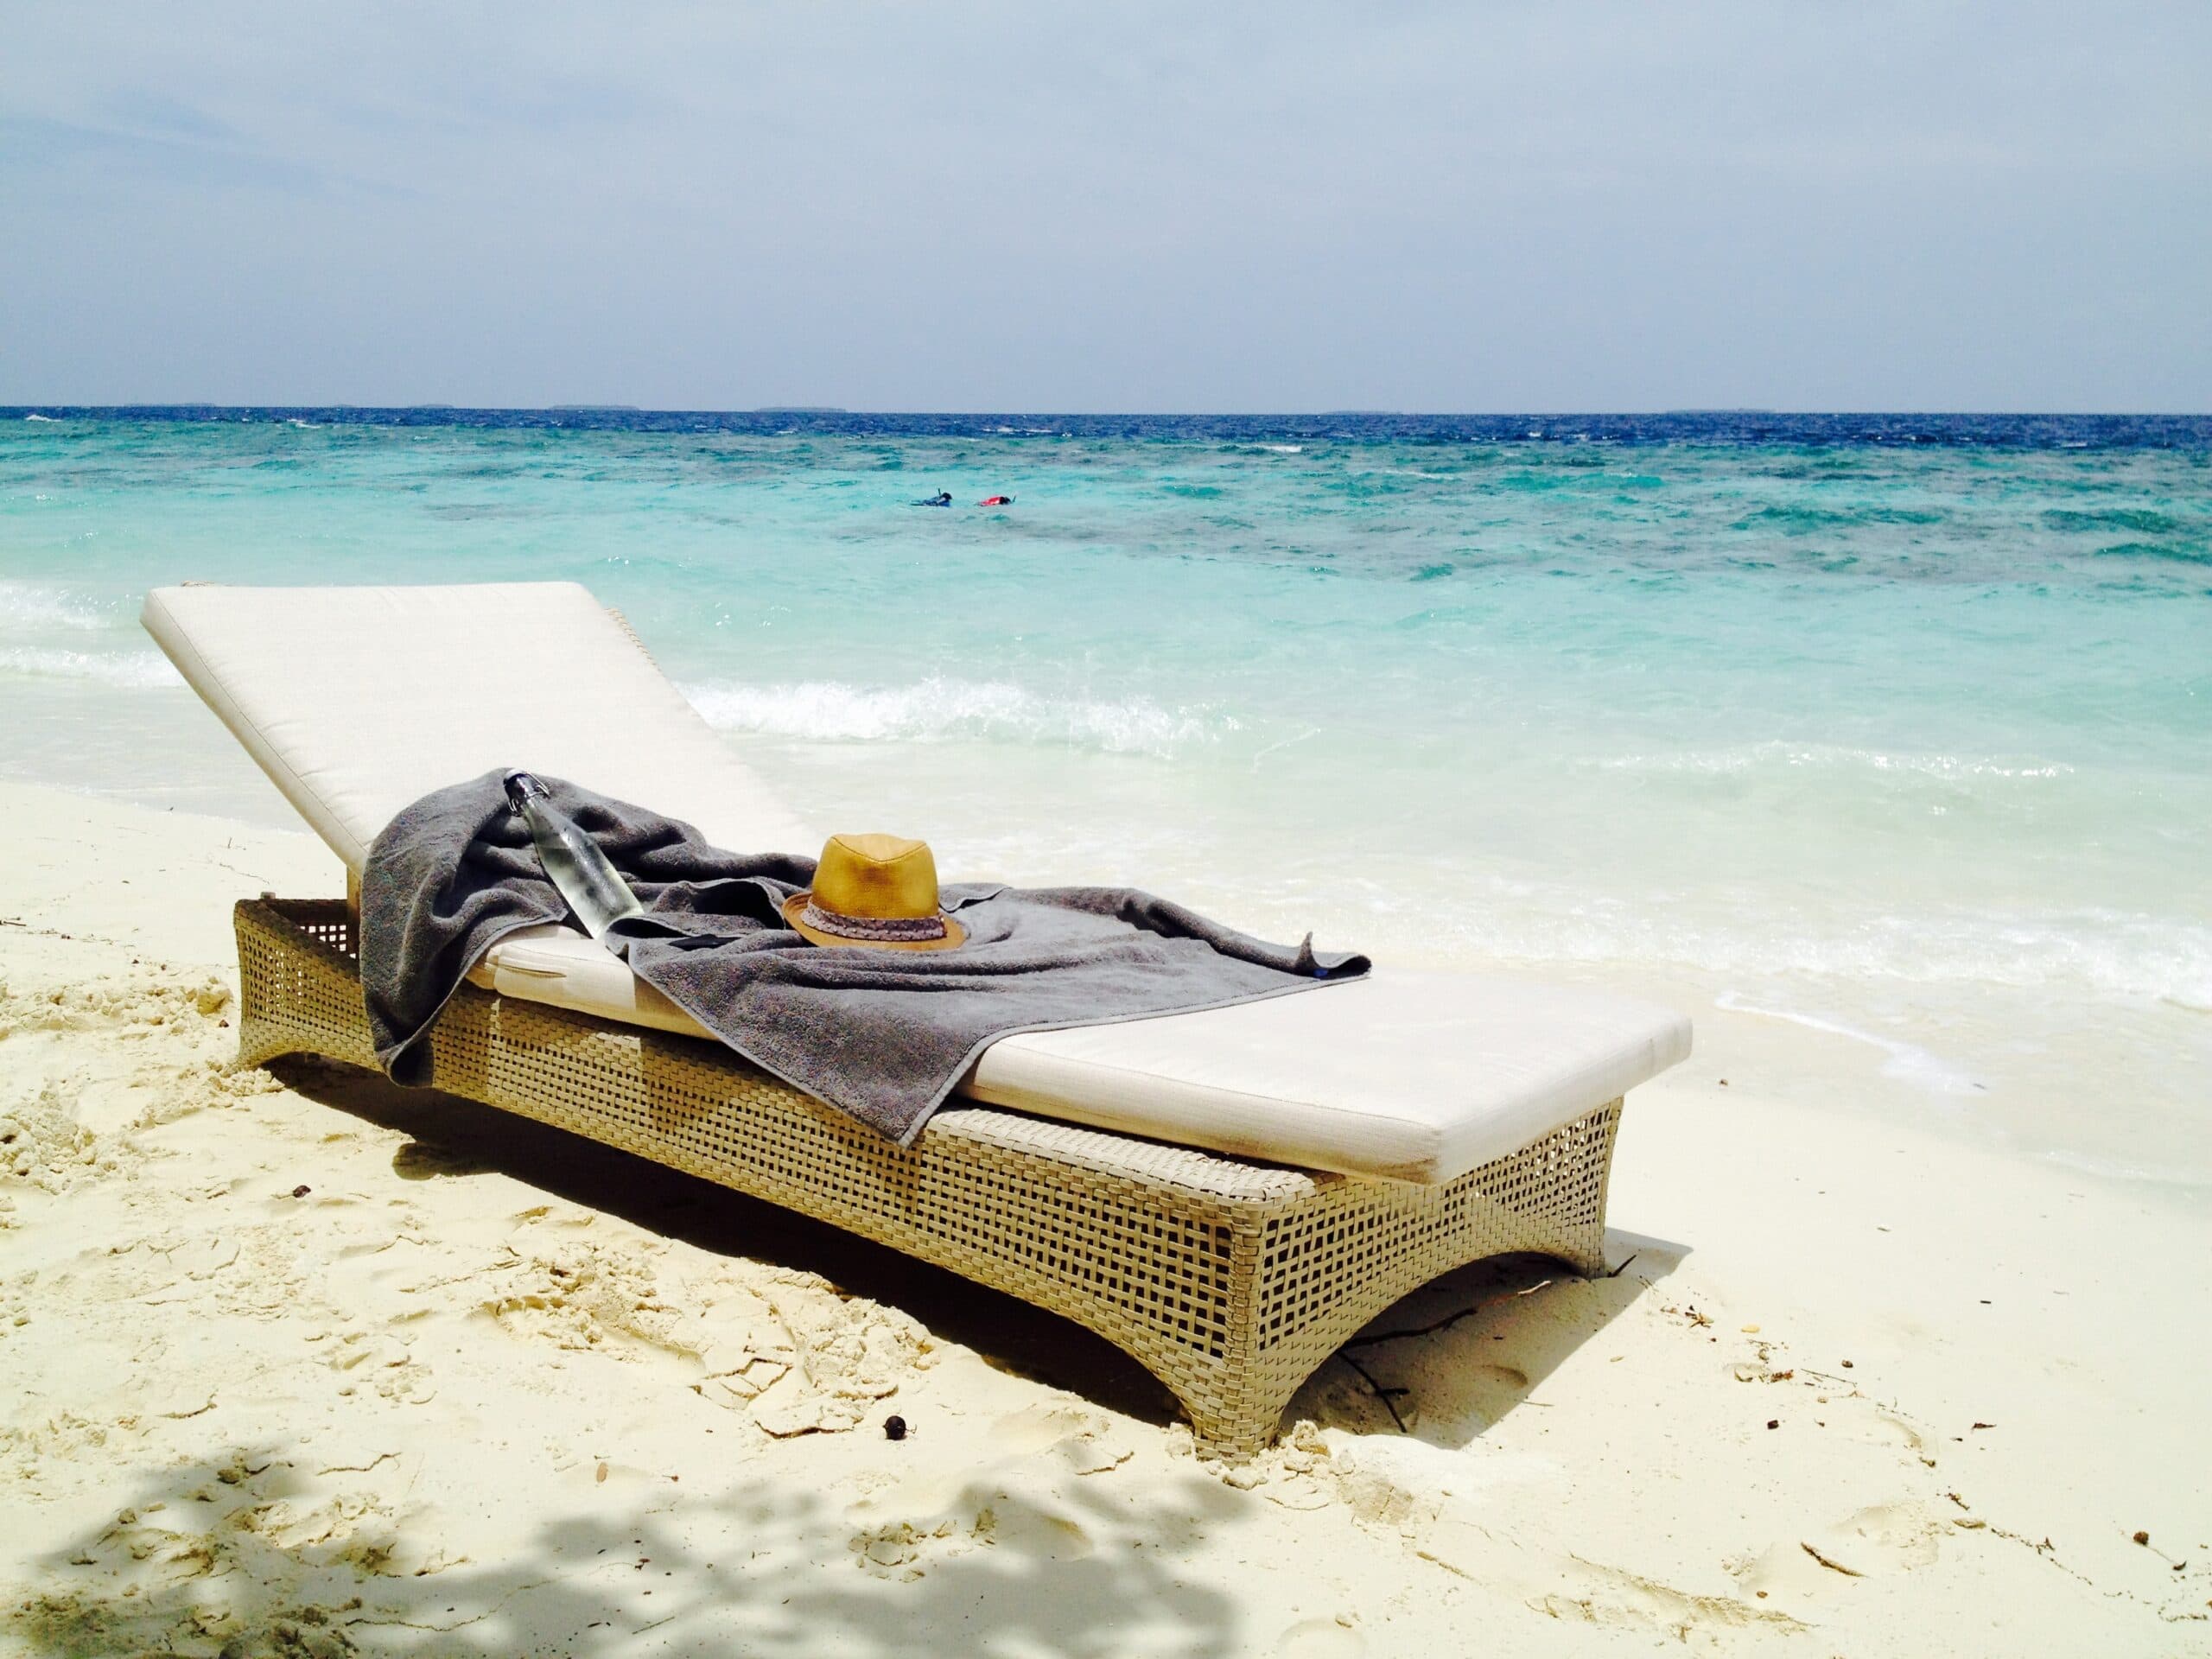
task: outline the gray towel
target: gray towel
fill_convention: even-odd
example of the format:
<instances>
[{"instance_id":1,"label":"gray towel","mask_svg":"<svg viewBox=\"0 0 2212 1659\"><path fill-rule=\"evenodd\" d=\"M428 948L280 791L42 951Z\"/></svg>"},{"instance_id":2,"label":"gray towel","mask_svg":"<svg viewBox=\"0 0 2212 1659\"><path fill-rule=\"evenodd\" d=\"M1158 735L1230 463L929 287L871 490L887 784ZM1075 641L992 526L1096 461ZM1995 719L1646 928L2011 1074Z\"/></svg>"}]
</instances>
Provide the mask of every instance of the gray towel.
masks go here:
<instances>
[{"instance_id":1,"label":"gray towel","mask_svg":"<svg viewBox=\"0 0 2212 1659\"><path fill-rule=\"evenodd\" d=\"M997 886L944 886L940 898L969 932L963 946L934 953L812 946L782 923L779 904L811 881L813 861L787 855L738 855L712 848L690 826L542 774L556 804L590 834L634 888L647 913L616 924L607 942L634 971L750 1062L906 1146L988 1044L1006 1035L1221 1007L1303 990L1366 973L1365 957L1262 943L1140 890L1090 887L1016 890ZM362 883L361 971L378 1060L401 1084L433 1086L429 1028L465 976L499 939L524 926L570 919L502 789L504 769L429 794L400 813L376 839Z\"/></svg>"}]
</instances>

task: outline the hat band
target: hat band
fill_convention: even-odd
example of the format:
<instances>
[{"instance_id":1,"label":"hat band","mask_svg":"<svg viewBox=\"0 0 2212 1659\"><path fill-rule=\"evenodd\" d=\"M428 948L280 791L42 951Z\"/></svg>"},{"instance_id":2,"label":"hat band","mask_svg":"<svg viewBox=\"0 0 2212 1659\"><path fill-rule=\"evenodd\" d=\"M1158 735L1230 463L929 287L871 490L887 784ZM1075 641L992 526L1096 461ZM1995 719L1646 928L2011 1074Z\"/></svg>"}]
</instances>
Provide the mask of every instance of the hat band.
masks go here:
<instances>
[{"instance_id":1,"label":"hat band","mask_svg":"<svg viewBox=\"0 0 2212 1659\"><path fill-rule=\"evenodd\" d=\"M843 938L899 942L941 939L947 937L947 926L942 915L919 918L861 918L826 910L810 899L801 918L812 927Z\"/></svg>"}]
</instances>

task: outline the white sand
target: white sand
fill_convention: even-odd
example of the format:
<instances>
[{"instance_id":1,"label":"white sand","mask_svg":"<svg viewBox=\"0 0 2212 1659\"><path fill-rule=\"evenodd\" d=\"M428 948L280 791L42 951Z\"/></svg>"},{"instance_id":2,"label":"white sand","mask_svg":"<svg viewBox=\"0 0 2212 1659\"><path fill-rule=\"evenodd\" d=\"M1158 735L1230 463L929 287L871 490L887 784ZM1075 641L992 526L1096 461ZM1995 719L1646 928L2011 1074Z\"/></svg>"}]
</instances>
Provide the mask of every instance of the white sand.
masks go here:
<instances>
[{"instance_id":1,"label":"white sand","mask_svg":"<svg viewBox=\"0 0 2212 1659\"><path fill-rule=\"evenodd\" d=\"M1357 1375L1333 1362L1303 1392L1286 1446L1241 1472L1198 1460L1163 1392L1109 1348L1052 1318L807 1222L493 1112L312 1065L273 1078L231 1068L229 902L259 891L337 892L335 864L308 837L0 785L0 1649L32 1653L1031 1655L1606 1653L1663 1647L1851 1655L2206 1654L2212 1643L2212 1438L2206 1402L2212 1224L2141 1193L1807 1103L1882 1087L1878 1049L1679 993L1700 1023L1699 1057L1631 1097L1613 1194L1617 1278L1586 1284L1528 1263L1462 1270L1391 1311L1353 1355L1408 1418L1402 1435Z\"/></svg>"}]
</instances>

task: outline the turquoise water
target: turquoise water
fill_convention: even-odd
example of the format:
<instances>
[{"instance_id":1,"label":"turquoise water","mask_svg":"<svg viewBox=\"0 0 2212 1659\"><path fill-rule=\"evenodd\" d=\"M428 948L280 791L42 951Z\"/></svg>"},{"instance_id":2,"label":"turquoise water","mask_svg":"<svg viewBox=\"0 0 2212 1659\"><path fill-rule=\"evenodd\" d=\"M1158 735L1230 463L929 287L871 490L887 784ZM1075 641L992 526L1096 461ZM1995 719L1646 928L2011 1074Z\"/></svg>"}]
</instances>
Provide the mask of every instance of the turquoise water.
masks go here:
<instances>
[{"instance_id":1,"label":"turquoise water","mask_svg":"<svg viewBox=\"0 0 2212 1659\"><path fill-rule=\"evenodd\" d=\"M2127 1141L2071 1131L2018 1033L2024 1010L2058 1009L2080 1039L2148 1021L2166 1061L2129 1050L2130 1087L2171 1117L2202 1118L2212 958L2212 466L2205 447L1961 447L1939 443L1166 437L1011 432L641 431L13 419L0 434L0 704L7 772L261 817L283 810L135 628L138 596L156 582L432 582L574 577L621 608L697 704L817 824L925 834L950 874L1146 882L1253 925L1424 961L1549 963L1562 972L1687 985L1908 1046L1928 1085L2046 1147L2134 1165ZM962 505L949 512L906 505L942 486Z\"/></svg>"}]
</instances>

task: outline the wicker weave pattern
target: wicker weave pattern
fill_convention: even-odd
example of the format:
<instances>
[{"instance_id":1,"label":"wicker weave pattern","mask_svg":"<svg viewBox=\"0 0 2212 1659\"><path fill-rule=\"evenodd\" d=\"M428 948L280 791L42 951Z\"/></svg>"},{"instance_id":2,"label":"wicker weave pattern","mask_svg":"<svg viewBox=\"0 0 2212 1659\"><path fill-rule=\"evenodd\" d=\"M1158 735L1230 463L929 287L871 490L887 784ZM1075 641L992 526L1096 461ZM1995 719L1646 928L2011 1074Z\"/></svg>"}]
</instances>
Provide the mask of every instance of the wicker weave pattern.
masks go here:
<instances>
[{"instance_id":1,"label":"wicker weave pattern","mask_svg":"<svg viewBox=\"0 0 2212 1659\"><path fill-rule=\"evenodd\" d=\"M1621 1103L1616 1101L1449 1185L1427 1188L1277 1168L976 1106L941 1109L911 1150L901 1150L714 1045L463 988L448 1005L434 1035L436 1076L448 1091L543 1121L831 1223L1076 1319L1129 1352L1176 1393L1210 1449L1240 1456L1265 1445L1297 1387L1363 1324L1402 1294L1459 1263L1511 1250L1545 1252L1586 1271L1601 1270L1605 1186ZM350 916L344 902L262 899L236 908L242 980L241 1057L250 1064L297 1052L372 1065Z\"/></svg>"}]
</instances>

